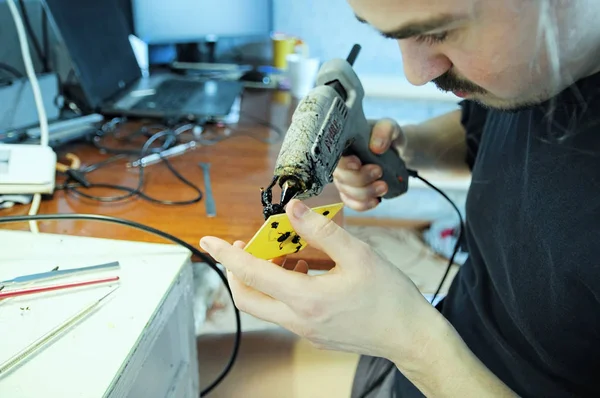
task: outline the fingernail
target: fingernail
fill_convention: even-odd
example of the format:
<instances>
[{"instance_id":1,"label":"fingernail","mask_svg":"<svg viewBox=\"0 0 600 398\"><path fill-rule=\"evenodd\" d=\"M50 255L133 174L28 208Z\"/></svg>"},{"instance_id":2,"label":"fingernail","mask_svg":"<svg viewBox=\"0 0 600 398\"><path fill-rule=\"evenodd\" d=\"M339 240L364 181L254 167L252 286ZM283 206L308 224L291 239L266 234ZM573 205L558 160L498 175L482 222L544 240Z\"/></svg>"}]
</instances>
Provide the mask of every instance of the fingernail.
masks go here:
<instances>
[{"instance_id":1,"label":"fingernail","mask_svg":"<svg viewBox=\"0 0 600 398\"><path fill-rule=\"evenodd\" d=\"M379 196L380 195L386 194L385 193L387 189L385 186L379 186L376 188L376 192Z\"/></svg>"},{"instance_id":2,"label":"fingernail","mask_svg":"<svg viewBox=\"0 0 600 398\"><path fill-rule=\"evenodd\" d=\"M371 175L373 178L377 178L377 179L381 177L381 170L377 168L376 168L371 171Z\"/></svg>"},{"instance_id":3,"label":"fingernail","mask_svg":"<svg viewBox=\"0 0 600 398\"><path fill-rule=\"evenodd\" d=\"M309 209L303 202L299 201L298 202L294 204L293 210L293 214L296 218L300 219L306 214Z\"/></svg>"},{"instance_id":4,"label":"fingernail","mask_svg":"<svg viewBox=\"0 0 600 398\"><path fill-rule=\"evenodd\" d=\"M200 241L200 246L203 250L208 251L209 251L209 245L207 241L207 239L203 238Z\"/></svg>"},{"instance_id":5,"label":"fingernail","mask_svg":"<svg viewBox=\"0 0 600 398\"><path fill-rule=\"evenodd\" d=\"M385 143L385 141L381 138L374 138L373 141L373 146L376 148L381 149L384 147Z\"/></svg>"},{"instance_id":6,"label":"fingernail","mask_svg":"<svg viewBox=\"0 0 600 398\"><path fill-rule=\"evenodd\" d=\"M352 170L356 171L360 169L360 168L359 164L352 162L353 163L348 163L347 167L351 170Z\"/></svg>"}]
</instances>

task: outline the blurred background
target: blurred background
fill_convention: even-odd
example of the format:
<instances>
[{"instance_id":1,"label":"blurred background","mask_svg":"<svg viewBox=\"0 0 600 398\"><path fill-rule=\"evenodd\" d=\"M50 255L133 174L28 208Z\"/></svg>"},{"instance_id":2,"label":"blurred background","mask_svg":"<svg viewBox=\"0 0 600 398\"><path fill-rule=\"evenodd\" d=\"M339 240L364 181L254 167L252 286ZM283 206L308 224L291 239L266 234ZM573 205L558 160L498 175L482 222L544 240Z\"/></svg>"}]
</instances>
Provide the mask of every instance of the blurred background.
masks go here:
<instances>
[{"instance_id":1,"label":"blurred background","mask_svg":"<svg viewBox=\"0 0 600 398\"><path fill-rule=\"evenodd\" d=\"M42 205L41 212L113 214L165 229L196 246L199 236L209 232L230 240L249 239L263 222L257 189L272 180L278 146L297 104L308 87L314 84L318 66L333 58L346 58L355 43L363 47L354 65L365 91L363 106L367 119L393 118L401 125L417 123L458 108L459 99L430 85L414 87L405 79L401 54L396 41L383 38L370 27L357 21L345 0L15 0L24 23L35 73L42 91L43 105L34 100L17 32L6 0L0 0L0 144L39 143L40 137L39 107L45 107L50 128L50 145L59 154L76 154L85 166L83 176L94 171L88 186L73 183L73 173L59 176L62 184ZM345 227L407 273L426 296L435 291L458 236L457 215L449 202L427 185L411 179L409 192L395 199L385 200L375 209L363 213L344 208ZM250 316L243 319L245 338L238 365L213 397L348 397L357 358L353 355L323 352ZM230 301L215 299L226 291L211 288L203 274L196 278L197 319L209 320L200 326L206 338L198 340L203 384L214 379L222 369L230 351L233 328ZM463 213L470 177L429 169L425 177L448 195ZM177 169L203 181L207 199L212 178L218 214L204 216L202 196L189 201L189 187ZM73 223L58 232L132 239L107 228ZM0 178L0 215L23 214L31 200L27 195L2 199ZM44 164L28 154L22 171L48 169L53 179L56 163ZM143 178L156 199L129 187L142 186ZM149 156L144 148L162 136ZM0 150L0 175L8 162ZM158 166L139 162L153 157ZM84 193L99 190L112 196ZM312 265L321 258L312 253ZM168 74L167 80L150 82ZM19 182L31 182L29 174ZM221 286L215 273L214 285Z\"/></svg>"},{"instance_id":2,"label":"blurred background","mask_svg":"<svg viewBox=\"0 0 600 398\"><path fill-rule=\"evenodd\" d=\"M115 11L102 22L103 29L85 33L99 41L111 33L115 24L125 24L128 32L141 40L148 73L161 68L199 72L231 70L232 65L242 73L249 70L259 71L258 80L268 77L270 83L276 82L281 70L274 67L274 37L291 38L302 42L304 51L321 62L336 57L346 57L354 43L362 45L361 53L355 64L355 68L364 85L366 96L364 107L367 118L392 117L402 124L419 122L457 108L458 98L439 91L430 84L414 88L403 76L402 57L396 42L382 37L370 27L357 21L346 0L218 0L106 0L115 2ZM51 17L45 18L44 3L37 0L25 0L20 3L25 6L29 22L28 26L39 43L31 52L37 72L56 72L61 82L69 84L78 73ZM358 217L406 217L433 219L452 214L452 209L432 191L424 190L413 201L410 196L386 202L371 212L351 215ZM0 61L22 74L25 72L15 29L5 0L0 0ZM443 186L462 208L468 180L442 181ZM97 59L109 59L111 54L104 45ZM78 2L64 2L74 9L79 7ZM96 46L90 43L90 52Z\"/></svg>"}]
</instances>

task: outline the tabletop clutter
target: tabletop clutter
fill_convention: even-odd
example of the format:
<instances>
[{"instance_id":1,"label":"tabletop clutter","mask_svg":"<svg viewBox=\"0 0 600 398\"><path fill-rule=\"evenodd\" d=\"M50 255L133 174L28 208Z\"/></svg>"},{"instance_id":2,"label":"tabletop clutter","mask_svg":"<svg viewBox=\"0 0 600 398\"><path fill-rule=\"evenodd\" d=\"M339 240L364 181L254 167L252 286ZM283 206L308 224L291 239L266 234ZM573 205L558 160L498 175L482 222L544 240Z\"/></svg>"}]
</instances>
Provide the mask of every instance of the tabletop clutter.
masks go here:
<instances>
[{"instance_id":1,"label":"tabletop clutter","mask_svg":"<svg viewBox=\"0 0 600 398\"><path fill-rule=\"evenodd\" d=\"M281 33L272 34L273 66L278 69L285 72L285 79L281 86L288 88L291 95L297 98L302 98L306 96L310 90L315 84L320 65L320 60L315 57L311 57L308 44L299 38Z\"/></svg>"},{"instance_id":2,"label":"tabletop clutter","mask_svg":"<svg viewBox=\"0 0 600 398\"><path fill-rule=\"evenodd\" d=\"M84 320L108 297L119 287L120 277L113 272L120 269L120 263L117 261L107 263L68 269L62 269L55 267L47 271L17 276L0 282L0 323L20 330L23 325L15 325L14 311L17 307L22 314L31 312L32 302L47 299L55 294L74 294L73 301L81 301L73 313L53 321L54 326L48 328L46 332L31 338L29 342L19 347L11 347L12 356L6 357L6 353L0 357L0 380L5 375L32 357L46 346L62 336L79 322ZM98 293L98 297L84 302L74 293L90 286L107 286L110 290L103 290ZM10 300L19 300L18 305L10 305Z\"/></svg>"}]
</instances>

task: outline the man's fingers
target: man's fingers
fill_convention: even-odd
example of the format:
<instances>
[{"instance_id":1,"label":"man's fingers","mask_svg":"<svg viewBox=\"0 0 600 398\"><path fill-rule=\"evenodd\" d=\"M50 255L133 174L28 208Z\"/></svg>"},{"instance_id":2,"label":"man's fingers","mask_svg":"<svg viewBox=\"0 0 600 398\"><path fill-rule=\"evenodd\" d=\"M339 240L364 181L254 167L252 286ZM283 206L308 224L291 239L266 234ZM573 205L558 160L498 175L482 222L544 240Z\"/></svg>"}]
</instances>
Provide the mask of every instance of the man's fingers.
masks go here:
<instances>
[{"instance_id":1,"label":"man's fingers","mask_svg":"<svg viewBox=\"0 0 600 398\"><path fill-rule=\"evenodd\" d=\"M287 261L283 266L286 270L293 271L295 266L296 265L294 261Z\"/></svg>"},{"instance_id":2,"label":"man's fingers","mask_svg":"<svg viewBox=\"0 0 600 398\"><path fill-rule=\"evenodd\" d=\"M363 246L360 241L343 229L333 221L324 216L313 211L307 207L304 203L299 200L294 199L287 204L286 212L296 233L302 237L308 244L322 251L327 254L337 263L350 263L361 260L356 258L357 252Z\"/></svg>"},{"instance_id":3,"label":"man's fingers","mask_svg":"<svg viewBox=\"0 0 600 398\"><path fill-rule=\"evenodd\" d=\"M306 261L302 260L298 260L297 262L289 261L285 264L284 268L291 271L298 272L306 274L308 271L308 264Z\"/></svg>"},{"instance_id":4,"label":"man's fingers","mask_svg":"<svg viewBox=\"0 0 600 398\"><path fill-rule=\"evenodd\" d=\"M309 269L309 266L307 262L303 260L299 260L295 266L294 268L294 272L297 272L307 274Z\"/></svg>"},{"instance_id":5,"label":"man's fingers","mask_svg":"<svg viewBox=\"0 0 600 398\"><path fill-rule=\"evenodd\" d=\"M344 156L339 160L337 168L342 169L357 171L361 168L362 165L360 160L357 156L353 155L349 155L351 156Z\"/></svg>"},{"instance_id":6,"label":"man's fingers","mask_svg":"<svg viewBox=\"0 0 600 398\"><path fill-rule=\"evenodd\" d=\"M333 174L334 180L341 184L356 187L365 187L380 179L383 173L382 168L378 165L370 164L362 167L357 171L342 169L336 169Z\"/></svg>"},{"instance_id":7,"label":"man's fingers","mask_svg":"<svg viewBox=\"0 0 600 398\"><path fill-rule=\"evenodd\" d=\"M363 188L358 188L346 185L335 183L336 187L337 187L339 192L344 194L348 197L357 201L365 202L384 196L388 189L388 186L386 182L382 181L377 181Z\"/></svg>"},{"instance_id":8,"label":"man's fingers","mask_svg":"<svg viewBox=\"0 0 600 398\"><path fill-rule=\"evenodd\" d=\"M287 268L286 267L286 262L287 258L286 256L283 256L270 260L272 263L284 268L289 269Z\"/></svg>"},{"instance_id":9,"label":"man's fingers","mask_svg":"<svg viewBox=\"0 0 600 398\"><path fill-rule=\"evenodd\" d=\"M354 199L349 197L342 192L338 193L345 205L353 210L361 212L369 210L377 207L380 203L378 199L374 198L367 201L358 201Z\"/></svg>"},{"instance_id":10,"label":"man's fingers","mask_svg":"<svg viewBox=\"0 0 600 398\"><path fill-rule=\"evenodd\" d=\"M204 237L200 243L201 247L246 285L262 292L270 296L285 302L296 299L298 295L307 290L308 276L289 271L271 262L257 258L246 252L239 247L231 245L220 239L213 237Z\"/></svg>"},{"instance_id":11,"label":"man's fingers","mask_svg":"<svg viewBox=\"0 0 600 398\"><path fill-rule=\"evenodd\" d=\"M290 324L294 315L293 311L284 303L275 299L248 286L242 282L232 273L228 271L227 276L234 300L236 306L239 310L254 316L265 321L279 324L285 326Z\"/></svg>"},{"instance_id":12,"label":"man's fingers","mask_svg":"<svg viewBox=\"0 0 600 398\"><path fill-rule=\"evenodd\" d=\"M381 154L388 150L392 142L400 133L400 129L397 123L390 119L380 119L373 127L371 132L370 149L377 154Z\"/></svg>"}]
</instances>

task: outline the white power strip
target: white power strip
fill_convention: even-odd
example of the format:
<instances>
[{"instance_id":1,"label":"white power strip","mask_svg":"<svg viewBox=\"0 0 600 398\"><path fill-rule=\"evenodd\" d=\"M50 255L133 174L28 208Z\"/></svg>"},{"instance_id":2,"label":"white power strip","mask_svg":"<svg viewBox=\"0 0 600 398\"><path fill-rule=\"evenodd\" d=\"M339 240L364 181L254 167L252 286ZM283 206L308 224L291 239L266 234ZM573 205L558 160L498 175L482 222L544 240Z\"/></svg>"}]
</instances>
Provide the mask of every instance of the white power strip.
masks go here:
<instances>
[{"instance_id":1,"label":"white power strip","mask_svg":"<svg viewBox=\"0 0 600 398\"><path fill-rule=\"evenodd\" d=\"M18 144L14 145L4 144L0 144L0 195L5 194L50 194L54 191L55 185L55 172L57 157L55 153L51 148L46 146Z\"/></svg>"}]
</instances>

